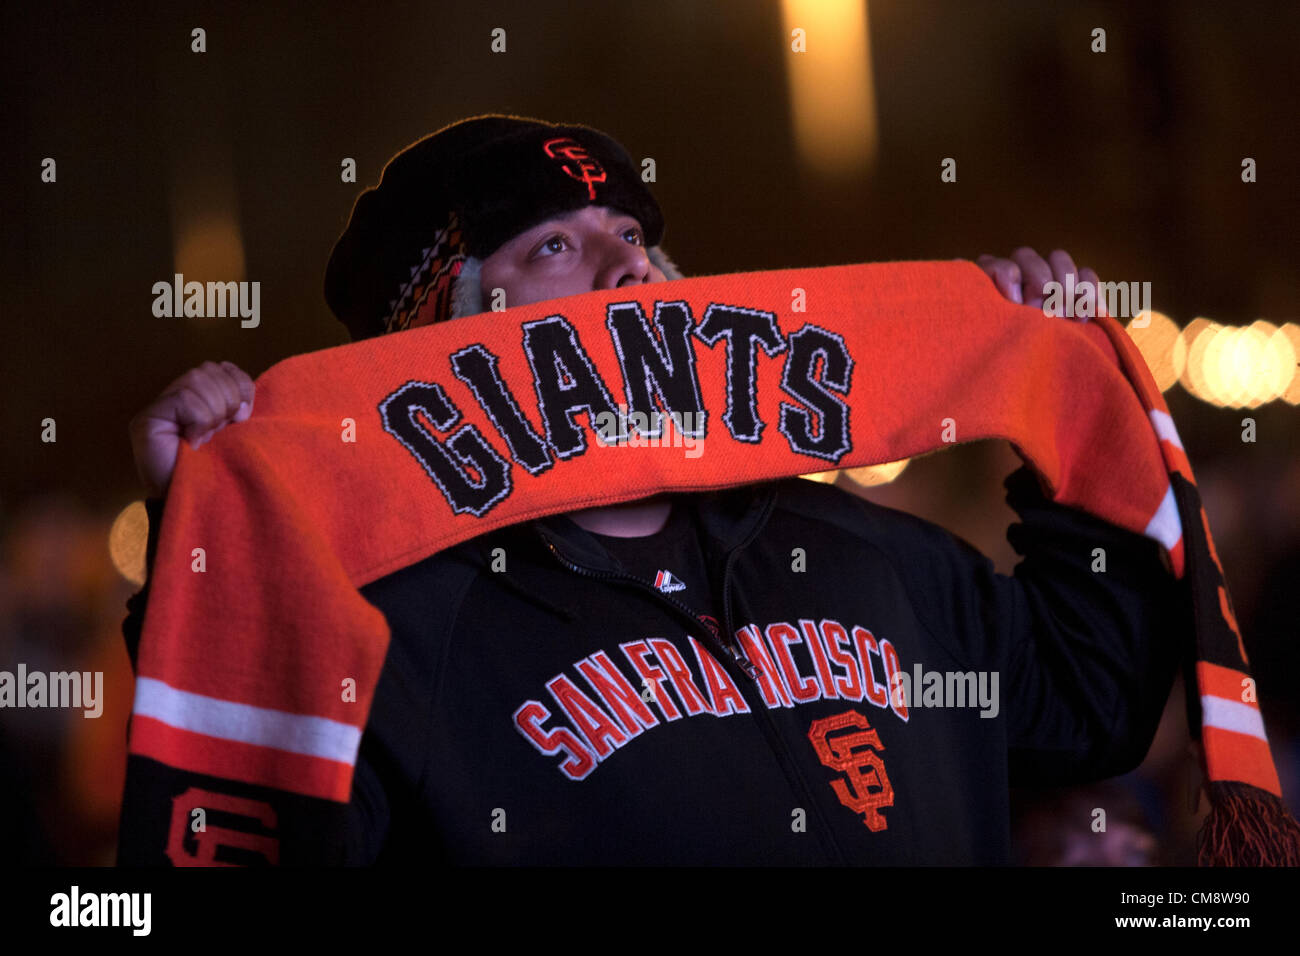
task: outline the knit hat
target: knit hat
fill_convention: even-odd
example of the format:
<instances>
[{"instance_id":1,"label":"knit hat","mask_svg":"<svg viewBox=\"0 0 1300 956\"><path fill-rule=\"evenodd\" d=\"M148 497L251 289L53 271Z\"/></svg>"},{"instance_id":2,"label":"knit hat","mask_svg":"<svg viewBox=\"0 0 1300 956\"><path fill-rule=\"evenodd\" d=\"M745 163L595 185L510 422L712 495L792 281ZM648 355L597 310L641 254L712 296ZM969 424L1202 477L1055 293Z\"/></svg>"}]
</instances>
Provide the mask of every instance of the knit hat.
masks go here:
<instances>
[{"instance_id":1,"label":"knit hat","mask_svg":"<svg viewBox=\"0 0 1300 956\"><path fill-rule=\"evenodd\" d=\"M363 192L354 205L348 225L334 246L325 274L324 293L331 310L347 326L354 341L420 324L484 312L479 282L481 262L513 236L552 217L592 205L608 206L635 217L642 227L649 257L671 280L682 275L658 246L664 230L662 213L625 149L609 136L583 125L559 125L521 117L491 114L456 122L410 145L387 162L378 185Z\"/></svg>"}]
</instances>

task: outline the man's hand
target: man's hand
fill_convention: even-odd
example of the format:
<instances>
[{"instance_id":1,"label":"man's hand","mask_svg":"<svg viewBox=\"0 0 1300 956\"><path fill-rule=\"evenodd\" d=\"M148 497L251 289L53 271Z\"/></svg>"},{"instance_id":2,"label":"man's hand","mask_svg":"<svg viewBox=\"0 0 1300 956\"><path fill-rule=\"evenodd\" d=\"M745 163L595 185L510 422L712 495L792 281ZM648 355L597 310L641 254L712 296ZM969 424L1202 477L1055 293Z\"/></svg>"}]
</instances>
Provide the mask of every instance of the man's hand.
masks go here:
<instances>
[{"instance_id":1,"label":"man's hand","mask_svg":"<svg viewBox=\"0 0 1300 956\"><path fill-rule=\"evenodd\" d=\"M1045 261L1033 248L1021 247L1011 253L1011 258L998 258L984 253L975 261L993 280L998 290L1003 296L1016 303L1042 308L1046 295L1044 288L1047 283L1055 281L1065 287L1067 274L1074 275L1074 286L1085 280L1097 287L1100 282L1095 271L1089 268L1077 269L1071 255L1062 250L1054 250ZM1097 297L1098 314L1105 315L1104 306ZM1086 317L1077 319L1086 322Z\"/></svg>"},{"instance_id":2,"label":"man's hand","mask_svg":"<svg viewBox=\"0 0 1300 956\"><path fill-rule=\"evenodd\" d=\"M180 440L184 436L196 449L227 424L246 420L251 415L254 398L254 383L248 375L230 362L215 363L210 361L185 373L168 386L157 399L131 419L129 430L137 472L150 497L162 497L165 493L177 460Z\"/></svg>"}]
</instances>

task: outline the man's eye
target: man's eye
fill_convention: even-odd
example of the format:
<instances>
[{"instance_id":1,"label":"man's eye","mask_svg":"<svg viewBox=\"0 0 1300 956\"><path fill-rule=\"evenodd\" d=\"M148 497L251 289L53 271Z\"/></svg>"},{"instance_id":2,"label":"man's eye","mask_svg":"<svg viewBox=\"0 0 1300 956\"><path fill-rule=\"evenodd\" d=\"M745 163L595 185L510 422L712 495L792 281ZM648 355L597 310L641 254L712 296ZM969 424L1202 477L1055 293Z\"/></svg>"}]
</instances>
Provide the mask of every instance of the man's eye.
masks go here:
<instances>
[{"instance_id":1,"label":"man's eye","mask_svg":"<svg viewBox=\"0 0 1300 956\"><path fill-rule=\"evenodd\" d=\"M640 229L636 227L630 227L623 232L623 237L628 241L636 245L644 245L644 239Z\"/></svg>"},{"instance_id":2,"label":"man's eye","mask_svg":"<svg viewBox=\"0 0 1300 956\"><path fill-rule=\"evenodd\" d=\"M567 244L567 239L561 234L555 234L545 239L536 249L535 254L546 255L562 252Z\"/></svg>"}]
</instances>

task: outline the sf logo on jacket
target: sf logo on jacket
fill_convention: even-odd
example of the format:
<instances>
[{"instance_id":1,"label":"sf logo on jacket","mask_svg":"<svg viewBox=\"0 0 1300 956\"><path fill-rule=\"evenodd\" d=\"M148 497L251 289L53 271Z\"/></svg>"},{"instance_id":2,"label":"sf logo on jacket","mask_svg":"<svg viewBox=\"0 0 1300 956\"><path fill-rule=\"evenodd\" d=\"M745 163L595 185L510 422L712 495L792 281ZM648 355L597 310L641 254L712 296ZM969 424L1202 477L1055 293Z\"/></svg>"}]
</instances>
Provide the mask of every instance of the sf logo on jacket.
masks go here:
<instances>
[{"instance_id":1,"label":"sf logo on jacket","mask_svg":"<svg viewBox=\"0 0 1300 956\"><path fill-rule=\"evenodd\" d=\"M874 832L885 830L888 825L879 808L893 805L893 789L886 772L884 762L878 752L884 749L877 732L871 728L865 716L856 711L851 710L835 716L814 721L808 735L820 760L827 766L843 772L846 777L833 780L831 786L842 804L863 815L865 824Z\"/></svg>"}]
</instances>

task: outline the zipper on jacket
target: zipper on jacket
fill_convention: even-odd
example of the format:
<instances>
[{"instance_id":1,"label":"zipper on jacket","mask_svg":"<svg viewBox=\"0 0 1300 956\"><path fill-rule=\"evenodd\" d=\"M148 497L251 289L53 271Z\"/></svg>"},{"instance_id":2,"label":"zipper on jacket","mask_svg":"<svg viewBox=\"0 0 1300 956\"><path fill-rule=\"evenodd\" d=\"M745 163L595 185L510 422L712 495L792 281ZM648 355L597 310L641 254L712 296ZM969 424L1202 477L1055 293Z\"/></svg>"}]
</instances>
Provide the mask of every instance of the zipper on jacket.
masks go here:
<instances>
[{"instance_id":1,"label":"zipper on jacket","mask_svg":"<svg viewBox=\"0 0 1300 956\"><path fill-rule=\"evenodd\" d=\"M731 574L733 565L741 550L750 544L765 527L775 504L774 495L765 503L763 511L750 534L729 551L724 564L722 586L723 612L723 624L727 637L735 642L735 649L732 653L737 657L737 662L757 685L757 667L744 653L735 637L734 619L731 610Z\"/></svg>"},{"instance_id":2,"label":"zipper on jacket","mask_svg":"<svg viewBox=\"0 0 1300 956\"><path fill-rule=\"evenodd\" d=\"M628 581L649 592L691 621L693 626L715 649L736 660L752 680L757 681L757 670L738 650L727 643L703 622L690 607L656 588L652 582L627 572L602 571L578 564L565 557L547 535L539 529L538 532L555 558L568 569L584 576L610 580L618 579Z\"/></svg>"},{"instance_id":3,"label":"zipper on jacket","mask_svg":"<svg viewBox=\"0 0 1300 956\"><path fill-rule=\"evenodd\" d=\"M782 736L760 695L758 699L750 701L751 710L782 770L792 791L803 795L803 801L819 823L816 833L826 855L838 865L847 865L848 861L834 831L834 827L823 812L821 802L811 791L804 775L800 772L791 750ZM730 551L724 564L722 588L724 625L730 637L735 634L731 610L731 569L741 550L751 543L765 527L775 504L775 497L771 497L765 506L764 512L751 534ZM746 657L744 662L749 665L747 671L757 684L757 668ZM772 680L781 681L780 676L772 675Z\"/></svg>"}]
</instances>

